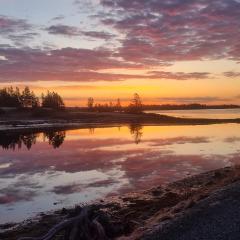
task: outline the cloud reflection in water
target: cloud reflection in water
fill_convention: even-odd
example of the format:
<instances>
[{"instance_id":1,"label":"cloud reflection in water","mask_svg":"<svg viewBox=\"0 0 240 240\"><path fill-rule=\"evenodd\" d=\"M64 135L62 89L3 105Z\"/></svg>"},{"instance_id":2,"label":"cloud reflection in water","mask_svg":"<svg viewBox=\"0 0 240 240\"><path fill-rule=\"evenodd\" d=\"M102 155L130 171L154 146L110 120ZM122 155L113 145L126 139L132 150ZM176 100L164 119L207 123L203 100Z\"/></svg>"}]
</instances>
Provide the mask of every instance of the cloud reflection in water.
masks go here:
<instances>
[{"instance_id":1,"label":"cloud reflection in water","mask_svg":"<svg viewBox=\"0 0 240 240\"><path fill-rule=\"evenodd\" d=\"M33 212L37 212L88 201L107 195L123 193L127 191L138 190L180 179L186 176L222 167L240 162L240 156L238 150L232 147L231 143L240 137L237 133L234 125L191 126L173 127L143 127L139 125L129 127L100 129L91 130L90 134L87 129L63 132L65 131L38 133L16 134L0 137L0 144L3 148L0 152L0 208L8 218L4 219L0 218L0 222L25 218L30 215L29 208ZM29 210L27 215L22 213L24 207ZM11 214L7 209L11 206ZM58 202L57 207L52 204ZM185 151L186 147L190 151Z\"/></svg>"}]
</instances>

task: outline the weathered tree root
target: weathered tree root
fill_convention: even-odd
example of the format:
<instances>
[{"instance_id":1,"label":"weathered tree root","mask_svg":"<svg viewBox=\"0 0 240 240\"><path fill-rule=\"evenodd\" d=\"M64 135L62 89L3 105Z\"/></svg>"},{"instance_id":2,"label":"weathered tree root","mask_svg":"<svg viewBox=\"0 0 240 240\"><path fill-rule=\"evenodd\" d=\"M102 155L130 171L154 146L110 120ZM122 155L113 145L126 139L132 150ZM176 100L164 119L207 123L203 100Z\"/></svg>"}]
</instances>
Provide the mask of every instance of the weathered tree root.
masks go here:
<instances>
[{"instance_id":1,"label":"weathered tree root","mask_svg":"<svg viewBox=\"0 0 240 240\"><path fill-rule=\"evenodd\" d=\"M68 219L61 222L53 227L48 233L41 237L22 237L17 240L51 240L60 232L61 232L65 231L64 238L64 240L107 240L109 239L106 235L104 228L100 222L98 221L98 217L91 219L89 207L84 207L81 211L79 215Z\"/></svg>"}]
</instances>

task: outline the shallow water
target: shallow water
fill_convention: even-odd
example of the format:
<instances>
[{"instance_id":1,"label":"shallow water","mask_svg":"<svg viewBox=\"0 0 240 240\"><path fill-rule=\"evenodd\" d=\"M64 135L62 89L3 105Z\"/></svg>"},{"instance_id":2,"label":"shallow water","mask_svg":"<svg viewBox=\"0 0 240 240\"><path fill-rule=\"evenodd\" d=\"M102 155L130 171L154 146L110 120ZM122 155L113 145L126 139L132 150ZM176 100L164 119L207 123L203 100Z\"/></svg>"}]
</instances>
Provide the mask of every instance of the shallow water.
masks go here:
<instances>
[{"instance_id":1,"label":"shallow water","mask_svg":"<svg viewBox=\"0 0 240 240\"><path fill-rule=\"evenodd\" d=\"M199 118L218 119L231 119L240 118L240 108L236 109L210 109L190 110L162 110L148 111L145 112L149 113L153 113L167 115L175 117L190 118Z\"/></svg>"},{"instance_id":2,"label":"shallow water","mask_svg":"<svg viewBox=\"0 0 240 240\"><path fill-rule=\"evenodd\" d=\"M192 126L146 126L134 125L128 126L77 130L31 134L0 135L0 223L12 221L20 221L35 215L41 212L88 202L111 195L149 188L153 186L178 180L187 176L223 167L240 163L240 124L222 124L220 125Z\"/></svg>"}]
</instances>

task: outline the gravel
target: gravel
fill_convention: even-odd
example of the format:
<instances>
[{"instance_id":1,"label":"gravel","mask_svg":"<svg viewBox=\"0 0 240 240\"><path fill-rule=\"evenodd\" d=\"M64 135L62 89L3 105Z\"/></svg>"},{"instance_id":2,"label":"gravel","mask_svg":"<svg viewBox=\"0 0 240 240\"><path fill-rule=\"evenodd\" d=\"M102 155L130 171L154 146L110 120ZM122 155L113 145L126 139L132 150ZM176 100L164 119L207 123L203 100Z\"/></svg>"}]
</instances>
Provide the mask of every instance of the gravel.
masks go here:
<instances>
[{"instance_id":1,"label":"gravel","mask_svg":"<svg viewBox=\"0 0 240 240\"><path fill-rule=\"evenodd\" d=\"M193 207L187 211L181 216L174 219L166 223L163 223L155 228L152 232L147 234L140 239L145 240L193 240L240 240L240 182L236 182L216 192L205 199L199 202Z\"/></svg>"}]
</instances>

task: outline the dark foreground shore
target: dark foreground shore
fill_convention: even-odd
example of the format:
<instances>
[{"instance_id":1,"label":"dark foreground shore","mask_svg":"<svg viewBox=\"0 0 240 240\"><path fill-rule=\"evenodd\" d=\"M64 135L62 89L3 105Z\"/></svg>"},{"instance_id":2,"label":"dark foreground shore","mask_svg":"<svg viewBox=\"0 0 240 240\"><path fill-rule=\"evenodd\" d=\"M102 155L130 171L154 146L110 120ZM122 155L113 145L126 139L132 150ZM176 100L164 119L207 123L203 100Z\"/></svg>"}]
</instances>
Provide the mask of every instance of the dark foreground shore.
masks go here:
<instances>
[{"instance_id":1,"label":"dark foreground shore","mask_svg":"<svg viewBox=\"0 0 240 240\"><path fill-rule=\"evenodd\" d=\"M238 200L240 199L240 167L228 167L226 168L205 173L178 181L167 185L155 187L146 191L131 193L122 196L106 198L88 207L92 210L91 217L98 217L108 239L132 240L133 239L167 239L176 240L207 239L228 240L239 239L240 234L239 225L240 204ZM38 237L43 235L56 224L64 220L72 217L82 211L82 207L77 207L72 209L62 209L58 211L49 213L43 213L35 219L29 220L17 225L12 225L8 224L0 227L2 232L5 228L5 232L0 233L0 239L16 240L20 237ZM64 234L60 232L55 239L63 239Z\"/></svg>"},{"instance_id":2,"label":"dark foreground shore","mask_svg":"<svg viewBox=\"0 0 240 240\"><path fill-rule=\"evenodd\" d=\"M69 111L66 110L61 112L57 111L34 112L30 111L16 112L11 112L0 115L0 132L4 132L8 133L13 130L14 132L24 130L32 131L35 130L40 131L48 129L62 129L89 128L98 127L117 126L127 124L154 125L204 125L211 124L234 123L240 123L240 118L234 119L200 119L180 118L163 115L148 113L133 114L127 113L117 113L119 112L111 113L93 112L89 112Z\"/></svg>"},{"instance_id":3,"label":"dark foreground shore","mask_svg":"<svg viewBox=\"0 0 240 240\"><path fill-rule=\"evenodd\" d=\"M148 233L141 239L146 240L158 239L171 240L191 240L195 239L202 240L200 239L217 240L239 240L240 236L240 206L239 202L240 192L240 182L238 181L227 186L213 193L206 199L201 201L178 217L167 223L160 224L150 233Z\"/></svg>"}]
</instances>

